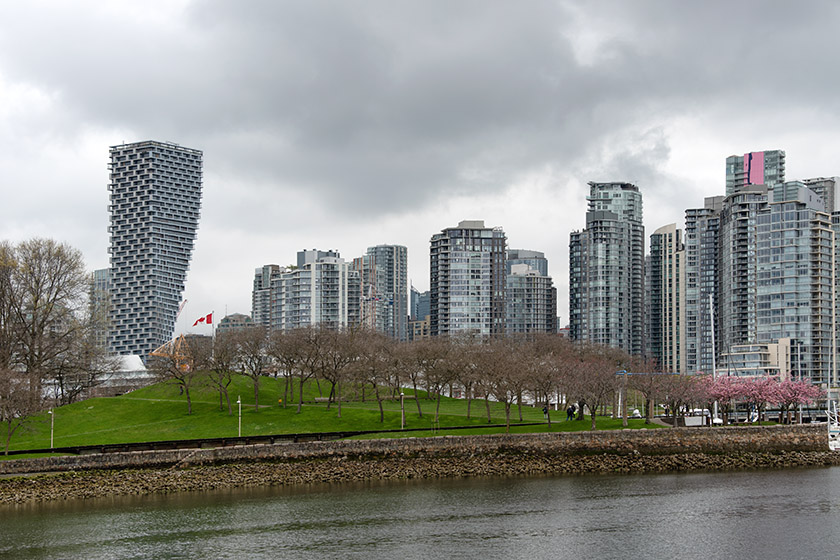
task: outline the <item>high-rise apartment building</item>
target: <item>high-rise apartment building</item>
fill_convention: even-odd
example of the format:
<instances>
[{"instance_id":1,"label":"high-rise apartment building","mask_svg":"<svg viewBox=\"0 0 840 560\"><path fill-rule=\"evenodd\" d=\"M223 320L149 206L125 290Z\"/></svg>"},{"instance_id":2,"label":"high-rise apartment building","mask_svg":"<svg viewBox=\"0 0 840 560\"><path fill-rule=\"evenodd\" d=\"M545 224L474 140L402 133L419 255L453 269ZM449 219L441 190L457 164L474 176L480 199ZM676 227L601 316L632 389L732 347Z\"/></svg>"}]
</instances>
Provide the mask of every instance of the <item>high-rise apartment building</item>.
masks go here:
<instances>
[{"instance_id":1,"label":"high-rise apartment building","mask_svg":"<svg viewBox=\"0 0 840 560\"><path fill-rule=\"evenodd\" d=\"M272 275L270 288L271 314L271 330L288 330L313 326L335 329L340 329L358 324L360 289L359 275L334 251L307 250L298 253L298 267L279 269L279 274Z\"/></svg>"},{"instance_id":2,"label":"high-rise apartment building","mask_svg":"<svg viewBox=\"0 0 840 560\"><path fill-rule=\"evenodd\" d=\"M272 285L278 281L280 277L282 268L275 264L269 264L256 269L253 285L252 294L252 309L251 318L254 325L271 328L272 323L273 301L273 296Z\"/></svg>"},{"instance_id":3,"label":"high-rise apartment building","mask_svg":"<svg viewBox=\"0 0 840 560\"><path fill-rule=\"evenodd\" d=\"M719 337L712 337L712 326L718 322L712 320L712 314L717 309L719 293L718 284L719 253L718 248L718 238L720 223L720 217L724 196L707 197L703 208L689 209L685 210L685 258L684 262L685 280L685 294L683 303L685 334L682 346L685 350L685 373L711 373L717 352L712 343L719 343Z\"/></svg>"},{"instance_id":4,"label":"high-rise apartment building","mask_svg":"<svg viewBox=\"0 0 840 560\"><path fill-rule=\"evenodd\" d=\"M774 186L767 208L758 216L757 237L756 322L756 342L760 344L776 343L781 339L791 339L791 373L796 378L808 379L816 383L828 383L832 371L833 353L832 338L834 334L833 285L835 281L833 265L834 239L830 214L824 211L825 205L821 197L801 182L790 182Z\"/></svg>"},{"instance_id":5,"label":"high-rise apartment building","mask_svg":"<svg viewBox=\"0 0 840 560\"><path fill-rule=\"evenodd\" d=\"M506 334L556 333L557 294L552 278L524 263L512 265L506 281Z\"/></svg>"},{"instance_id":6,"label":"high-rise apartment building","mask_svg":"<svg viewBox=\"0 0 840 560\"><path fill-rule=\"evenodd\" d=\"M202 189L202 151L153 140L110 147L110 178L110 236L111 328L108 339L110 352L124 355L137 354L145 361L149 353L171 339L198 228Z\"/></svg>"},{"instance_id":7,"label":"high-rise apartment building","mask_svg":"<svg viewBox=\"0 0 840 560\"><path fill-rule=\"evenodd\" d=\"M353 267L359 274L361 282L361 321L363 325L401 341L408 340L408 314L407 247L397 245L379 245L368 248L366 255L353 260Z\"/></svg>"},{"instance_id":8,"label":"high-rise apartment building","mask_svg":"<svg viewBox=\"0 0 840 560\"><path fill-rule=\"evenodd\" d=\"M505 265L506 235L500 227L485 227L484 222L477 220L464 220L456 227L444 229L430 239L430 311L432 336L447 336L470 333L486 336L503 334L505 330Z\"/></svg>"},{"instance_id":9,"label":"high-rise apartment building","mask_svg":"<svg viewBox=\"0 0 840 560\"><path fill-rule=\"evenodd\" d=\"M718 316L717 329L720 352L727 352L732 346L755 343L756 329L756 307L758 216L766 210L768 199L766 185L754 185L737 191L724 199L721 213L719 234L718 303Z\"/></svg>"},{"instance_id":10,"label":"high-rise apartment building","mask_svg":"<svg viewBox=\"0 0 840 560\"><path fill-rule=\"evenodd\" d=\"M838 195L838 188L840 188L840 178L836 177L825 178L821 177L802 180L802 183L808 187L812 191L822 198L825 207L825 211L830 214L839 209L836 206L840 198Z\"/></svg>"},{"instance_id":11,"label":"high-rise apartment building","mask_svg":"<svg viewBox=\"0 0 840 560\"><path fill-rule=\"evenodd\" d=\"M548 262L543 252L519 249L508 249L507 254L506 265L508 274L510 274L513 266L519 264L525 264L537 271L542 276L549 276L548 267Z\"/></svg>"},{"instance_id":12,"label":"high-rise apartment building","mask_svg":"<svg viewBox=\"0 0 840 560\"><path fill-rule=\"evenodd\" d=\"M589 206L586 216L586 228L570 234L570 336L575 340L583 340L620 348L634 355L641 355L643 351L644 271L644 228L642 220L642 196L637 186L622 182L602 183L590 182Z\"/></svg>"},{"instance_id":13,"label":"high-rise apartment building","mask_svg":"<svg viewBox=\"0 0 840 560\"><path fill-rule=\"evenodd\" d=\"M772 186L785 181L785 152L781 150L772 150L768 151L752 152L739 156L732 155L726 159L726 196L733 194L739 189L753 185L763 185Z\"/></svg>"},{"instance_id":14,"label":"high-rise apartment building","mask_svg":"<svg viewBox=\"0 0 840 560\"><path fill-rule=\"evenodd\" d=\"M665 371L686 373L685 346L685 312L683 303L685 298L685 252L681 237L681 230L677 229L675 223L657 229L650 237L650 251L646 263L647 267L645 280L646 286L646 357L652 359Z\"/></svg>"}]
</instances>

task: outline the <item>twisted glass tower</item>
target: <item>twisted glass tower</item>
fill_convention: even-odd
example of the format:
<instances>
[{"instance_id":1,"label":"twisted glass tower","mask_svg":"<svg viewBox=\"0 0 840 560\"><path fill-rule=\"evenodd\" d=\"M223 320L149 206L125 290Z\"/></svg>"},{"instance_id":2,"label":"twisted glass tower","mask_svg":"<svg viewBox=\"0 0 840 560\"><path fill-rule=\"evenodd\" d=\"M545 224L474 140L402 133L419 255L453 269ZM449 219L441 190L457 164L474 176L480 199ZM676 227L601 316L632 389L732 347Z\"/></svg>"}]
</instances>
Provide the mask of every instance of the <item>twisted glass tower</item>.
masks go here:
<instances>
[{"instance_id":1,"label":"twisted glass tower","mask_svg":"<svg viewBox=\"0 0 840 560\"><path fill-rule=\"evenodd\" d=\"M175 144L153 141L111 146L109 167L110 215L110 240L111 324L108 340L109 351L123 355L137 354L145 361L150 352L171 339L196 236L201 204L202 178L202 152Z\"/></svg>"}]
</instances>

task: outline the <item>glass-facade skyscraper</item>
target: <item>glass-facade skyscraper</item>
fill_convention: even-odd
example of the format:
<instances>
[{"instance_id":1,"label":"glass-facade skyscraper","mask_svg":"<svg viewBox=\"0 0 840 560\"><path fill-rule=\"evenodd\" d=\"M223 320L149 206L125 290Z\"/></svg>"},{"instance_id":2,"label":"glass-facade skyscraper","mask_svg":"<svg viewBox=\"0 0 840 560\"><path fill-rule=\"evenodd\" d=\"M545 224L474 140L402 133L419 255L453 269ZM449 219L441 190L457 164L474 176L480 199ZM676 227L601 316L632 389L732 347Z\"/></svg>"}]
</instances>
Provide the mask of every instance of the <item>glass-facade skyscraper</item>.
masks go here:
<instances>
[{"instance_id":1,"label":"glass-facade skyscraper","mask_svg":"<svg viewBox=\"0 0 840 560\"><path fill-rule=\"evenodd\" d=\"M585 229L570 234L570 335L573 340L582 340L620 348L634 355L641 355L643 351L644 328L643 324L644 306L644 228L642 220L642 196L637 186L622 182L602 183L590 182Z\"/></svg>"},{"instance_id":2,"label":"glass-facade skyscraper","mask_svg":"<svg viewBox=\"0 0 840 560\"><path fill-rule=\"evenodd\" d=\"M469 333L484 336L505 334L505 287L506 271L505 267L506 235L500 227L485 227L482 220L466 220L459 223L457 227L445 229L431 238L430 245L430 311L432 336L446 336Z\"/></svg>"},{"instance_id":3,"label":"glass-facade skyscraper","mask_svg":"<svg viewBox=\"0 0 840 560\"><path fill-rule=\"evenodd\" d=\"M817 383L828 383L832 365L833 308L833 234L830 214L826 212L823 199L800 182L791 182L775 186L766 208L758 217L756 304L756 342L764 344L787 338L791 339L791 372L793 377L807 379Z\"/></svg>"}]
</instances>

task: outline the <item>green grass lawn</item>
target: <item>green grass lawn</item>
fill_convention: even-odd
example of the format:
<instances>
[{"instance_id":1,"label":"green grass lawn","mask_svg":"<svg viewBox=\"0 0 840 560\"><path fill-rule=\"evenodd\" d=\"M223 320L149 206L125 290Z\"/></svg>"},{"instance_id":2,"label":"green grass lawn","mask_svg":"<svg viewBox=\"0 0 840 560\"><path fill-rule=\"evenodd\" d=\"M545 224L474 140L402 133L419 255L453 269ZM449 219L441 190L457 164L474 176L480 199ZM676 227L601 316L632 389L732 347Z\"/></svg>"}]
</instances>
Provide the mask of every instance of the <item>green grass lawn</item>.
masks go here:
<instances>
[{"instance_id":1,"label":"green grass lawn","mask_svg":"<svg viewBox=\"0 0 840 560\"><path fill-rule=\"evenodd\" d=\"M482 428L487 422L485 402L473 401L469 418L465 400L444 397L441 402L439 425L432 426L436 404L423 393L419 394L423 417L419 417L412 390L405 390L406 428L430 428L422 432L400 432L400 399L384 401L385 421L380 423L378 405L369 388L363 402L359 391L343 390L345 399L354 398L349 402L343 402L341 419L334 403L328 411L326 403L314 401L329 394L329 387L322 383L320 394L314 380L305 384L303 409L297 414L297 386L292 401L282 408L277 402L284 394L284 381L265 377L260 383L260 409L255 411L253 385L249 378L237 376L229 389L234 413L228 416L227 408L220 410L218 392L206 386L191 390L192 414L187 414L186 399L173 384L158 384L117 397L92 399L57 408L55 414L54 447L222 437L236 437L238 428L237 397L242 398L242 435L379 430L394 430L374 437L417 437L433 435L461 435L504 432L504 428ZM47 413L33 418L16 432L11 441L10 450L39 449L50 448L50 418ZM566 416L562 410L552 413L552 431L589 430L589 419L581 421L559 421ZM523 422L544 422L541 408L523 407ZM498 403L491 403L492 424L505 424L504 407ZM621 419L598 418L598 429L621 429ZM511 432L537 432L550 430L547 425L511 428ZM642 420L630 420L630 428L646 427ZM511 412L511 423L520 420L515 406ZM453 426L476 426L467 430L445 430Z\"/></svg>"}]
</instances>

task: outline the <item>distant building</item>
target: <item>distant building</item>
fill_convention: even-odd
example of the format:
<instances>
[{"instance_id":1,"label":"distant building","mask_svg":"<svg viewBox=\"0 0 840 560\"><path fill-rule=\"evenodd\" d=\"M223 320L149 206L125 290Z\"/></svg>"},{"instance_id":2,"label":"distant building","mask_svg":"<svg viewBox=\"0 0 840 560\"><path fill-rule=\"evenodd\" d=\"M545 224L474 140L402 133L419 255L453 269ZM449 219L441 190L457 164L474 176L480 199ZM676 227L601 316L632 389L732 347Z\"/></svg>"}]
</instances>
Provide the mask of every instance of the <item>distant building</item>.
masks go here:
<instances>
[{"instance_id":1,"label":"distant building","mask_svg":"<svg viewBox=\"0 0 840 560\"><path fill-rule=\"evenodd\" d=\"M549 334L556 334L557 292L551 277L541 273L527 264L513 264L506 280L506 334L540 333Z\"/></svg>"},{"instance_id":2,"label":"distant building","mask_svg":"<svg viewBox=\"0 0 840 560\"><path fill-rule=\"evenodd\" d=\"M712 341L719 343L719 337L712 337L712 312L717 309L719 297L718 279L719 265L719 239L720 217L724 196L706 198L704 208L689 209L685 210L685 259L684 263L685 279L684 287L685 295L683 302L685 334L682 344L685 350L685 372L690 373L711 373L716 352Z\"/></svg>"},{"instance_id":3,"label":"distant building","mask_svg":"<svg viewBox=\"0 0 840 560\"><path fill-rule=\"evenodd\" d=\"M756 252L757 256L755 292L756 337L754 342L767 344L790 338L794 357L791 367L794 376L820 383L828 383L833 368L834 302L834 238L830 214L824 211L825 206L822 198L801 182L789 182L774 186L770 201L758 218Z\"/></svg>"},{"instance_id":4,"label":"distant building","mask_svg":"<svg viewBox=\"0 0 840 560\"><path fill-rule=\"evenodd\" d=\"M359 274L361 286L361 323L369 328L398 340L404 341L408 339L408 310L407 248L399 245L379 245L368 248L366 255L354 259L352 267Z\"/></svg>"},{"instance_id":5,"label":"distant building","mask_svg":"<svg viewBox=\"0 0 840 560\"><path fill-rule=\"evenodd\" d=\"M676 228L676 223L658 228L650 237L650 252L646 262L647 268L645 277L646 285L646 357L654 360L663 371L686 373L685 346L685 311L683 303L685 296L685 271L684 266L685 252L681 236L681 230Z\"/></svg>"},{"instance_id":6,"label":"distant building","mask_svg":"<svg viewBox=\"0 0 840 560\"><path fill-rule=\"evenodd\" d=\"M197 232L202 192L202 152L170 143L146 141L110 147L110 228L111 329L108 339L109 351L122 355L136 354L145 360L149 353L171 339Z\"/></svg>"},{"instance_id":7,"label":"distant building","mask_svg":"<svg viewBox=\"0 0 840 560\"><path fill-rule=\"evenodd\" d=\"M253 285L252 294L252 320L253 324L268 328L272 327L273 297L272 285L279 280L281 273L281 267L275 264L270 264L256 269Z\"/></svg>"},{"instance_id":8,"label":"distant building","mask_svg":"<svg viewBox=\"0 0 840 560\"><path fill-rule=\"evenodd\" d=\"M305 250L298 253L297 258L298 266L289 268L267 265L256 270L252 295L254 324L265 325L266 318L270 330L288 330L316 325L328 328L341 329L358 324L360 313L360 275L351 269L349 264L334 251ZM266 314L266 304L270 308Z\"/></svg>"},{"instance_id":9,"label":"distant building","mask_svg":"<svg viewBox=\"0 0 840 560\"><path fill-rule=\"evenodd\" d=\"M755 343L757 327L756 306L757 266L758 218L767 208L767 186L755 185L737 191L724 199L721 213L719 230L718 313L717 329L720 353L734 346Z\"/></svg>"},{"instance_id":10,"label":"distant building","mask_svg":"<svg viewBox=\"0 0 840 560\"><path fill-rule=\"evenodd\" d=\"M602 183L590 182L589 206L586 215L586 228L570 234L570 335L573 340L587 341L623 349L632 355L641 355L643 351L644 273L644 228L642 220L642 196L637 186L622 182Z\"/></svg>"},{"instance_id":11,"label":"distant building","mask_svg":"<svg viewBox=\"0 0 840 560\"><path fill-rule=\"evenodd\" d=\"M455 227L445 229L431 237L430 246L430 312L432 336L449 336L469 333L486 336L503 334L505 330L505 263L506 235L500 227L485 227L484 222L477 220L464 220Z\"/></svg>"},{"instance_id":12,"label":"distant building","mask_svg":"<svg viewBox=\"0 0 840 560\"><path fill-rule=\"evenodd\" d=\"M785 152L781 150L768 150L770 151L751 152L738 157L734 155L726 158L726 197L731 195L743 188L755 185L765 185L769 187L779 183L785 182Z\"/></svg>"},{"instance_id":13,"label":"distant building","mask_svg":"<svg viewBox=\"0 0 840 560\"><path fill-rule=\"evenodd\" d=\"M411 294L410 316L411 320L421 320L430 315L430 291L419 292L412 285Z\"/></svg>"},{"instance_id":14,"label":"distant building","mask_svg":"<svg viewBox=\"0 0 840 560\"><path fill-rule=\"evenodd\" d=\"M426 315L424 319L420 320L413 320L409 321L409 340L412 341L420 340L430 338L431 334L430 329L431 323L429 315Z\"/></svg>"},{"instance_id":15,"label":"distant building","mask_svg":"<svg viewBox=\"0 0 840 560\"><path fill-rule=\"evenodd\" d=\"M510 275L513 265L524 264L537 271L542 276L549 277L548 266L548 261L545 257L544 253L538 251L519 249L510 249L507 251L506 266L507 273Z\"/></svg>"},{"instance_id":16,"label":"distant building","mask_svg":"<svg viewBox=\"0 0 840 560\"><path fill-rule=\"evenodd\" d=\"M246 328L254 326L254 323L249 315L237 313L226 315L226 316L220 320L216 329L217 334Z\"/></svg>"}]
</instances>

